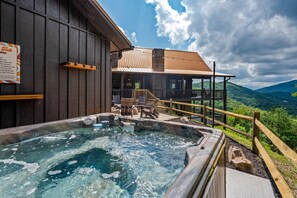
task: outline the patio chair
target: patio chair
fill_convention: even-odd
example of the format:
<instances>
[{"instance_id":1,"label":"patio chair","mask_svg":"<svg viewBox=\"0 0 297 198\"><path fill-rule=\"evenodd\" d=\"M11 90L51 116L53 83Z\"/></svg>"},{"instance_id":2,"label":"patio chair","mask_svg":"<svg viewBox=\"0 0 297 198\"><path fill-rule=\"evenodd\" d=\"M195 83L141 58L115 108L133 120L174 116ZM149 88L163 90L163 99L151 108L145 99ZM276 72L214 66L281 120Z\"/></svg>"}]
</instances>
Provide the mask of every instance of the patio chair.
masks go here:
<instances>
[{"instance_id":1,"label":"patio chair","mask_svg":"<svg viewBox=\"0 0 297 198\"><path fill-rule=\"evenodd\" d=\"M145 96L139 96L138 105L145 105L146 104L146 100Z\"/></svg>"},{"instance_id":2,"label":"patio chair","mask_svg":"<svg viewBox=\"0 0 297 198\"><path fill-rule=\"evenodd\" d=\"M154 100L152 105L150 106L144 107L142 110L142 111L145 116L145 117L149 117L153 119L155 119L159 117L159 113L157 109L157 104L158 106L159 100L157 99L155 100Z\"/></svg>"},{"instance_id":3,"label":"patio chair","mask_svg":"<svg viewBox=\"0 0 297 198\"><path fill-rule=\"evenodd\" d=\"M121 115L131 115L131 117L133 117L132 110L135 100L134 102L134 98L121 98Z\"/></svg>"},{"instance_id":4,"label":"patio chair","mask_svg":"<svg viewBox=\"0 0 297 198\"><path fill-rule=\"evenodd\" d=\"M158 118L159 113L157 107L158 109L159 99L155 99L153 105L154 106L153 108L153 112Z\"/></svg>"},{"instance_id":5,"label":"patio chair","mask_svg":"<svg viewBox=\"0 0 297 198\"><path fill-rule=\"evenodd\" d=\"M112 103L113 107L117 108L118 109L122 108L121 107L120 95L114 95L112 96L113 100L112 98Z\"/></svg>"}]
</instances>

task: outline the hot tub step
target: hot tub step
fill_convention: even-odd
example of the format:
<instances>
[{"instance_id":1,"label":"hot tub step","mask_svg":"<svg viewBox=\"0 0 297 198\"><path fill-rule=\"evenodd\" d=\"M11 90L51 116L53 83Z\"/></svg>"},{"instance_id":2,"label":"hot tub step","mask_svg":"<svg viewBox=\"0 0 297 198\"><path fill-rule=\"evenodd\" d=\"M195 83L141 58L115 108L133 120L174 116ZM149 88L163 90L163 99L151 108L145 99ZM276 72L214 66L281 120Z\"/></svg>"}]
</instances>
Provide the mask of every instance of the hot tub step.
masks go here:
<instances>
[{"instance_id":1,"label":"hot tub step","mask_svg":"<svg viewBox=\"0 0 297 198\"><path fill-rule=\"evenodd\" d=\"M270 198L275 197L273 191L270 181L267 179L252 175L239 171L233 169L227 168L226 171L226 198L243 198L241 197L250 198Z\"/></svg>"}]
</instances>

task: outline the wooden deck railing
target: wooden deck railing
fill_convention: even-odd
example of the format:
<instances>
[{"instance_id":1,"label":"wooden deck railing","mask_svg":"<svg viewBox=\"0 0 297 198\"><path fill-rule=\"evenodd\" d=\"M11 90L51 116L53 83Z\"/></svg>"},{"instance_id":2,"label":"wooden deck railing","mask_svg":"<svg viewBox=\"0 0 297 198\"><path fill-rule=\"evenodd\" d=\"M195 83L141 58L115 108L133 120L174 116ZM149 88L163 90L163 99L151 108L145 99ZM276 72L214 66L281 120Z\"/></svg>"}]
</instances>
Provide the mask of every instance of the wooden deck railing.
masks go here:
<instances>
[{"instance_id":1,"label":"wooden deck railing","mask_svg":"<svg viewBox=\"0 0 297 198\"><path fill-rule=\"evenodd\" d=\"M243 135L252 140L252 151L256 154L261 156L267 167L282 196L285 197L294 197L292 191L286 182L271 158L259 140L259 131L262 131L268 138L279 150L283 155L291 161L293 165L297 168L297 154L289 147L282 141L270 130L260 121L260 112L254 112L253 117L248 116L234 113L215 108L214 109L215 112L221 114L245 120L251 122L253 126L253 133L251 134L247 133L227 124L207 116L209 112L213 113L213 108L205 105L193 104L173 101L172 99L170 100L161 100L162 103L167 104L167 108L163 106L159 108L168 109L171 114L174 111L189 115L193 115L201 118L203 124L207 125L207 120L213 121L215 123L234 131ZM190 107L196 107L201 108L203 113L201 114L196 113L175 108L174 109L174 105L180 105Z\"/></svg>"},{"instance_id":2,"label":"wooden deck railing","mask_svg":"<svg viewBox=\"0 0 297 198\"><path fill-rule=\"evenodd\" d=\"M143 93L147 90L151 92L152 94L160 99L164 99L166 100L172 98L176 100L210 100L213 98L213 94L212 90L207 90L187 89L137 89L112 89L112 95L119 95L122 97L133 97L133 95L135 90L139 93L143 92ZM225 90L215 90L214 99L217 100L222 100L225 98L226 92Z\"/></svg>"},{"instance_id":3,"label":"wooden deck railing","mask_svg":"<svg viewBox=\"0 0 297 198\"><path fill-rule=\"evenodd\" d=\"M140 95L141 96L145 96L146 100L146 101L150 101L152 102L156 100L159 100L158 106L161 108L163 107L166 108L166 105L160 101L158 97L157 97L147 89L134 89L132 93L132 97L135 99L138 99Z\"/></svg>"}]
</instances>

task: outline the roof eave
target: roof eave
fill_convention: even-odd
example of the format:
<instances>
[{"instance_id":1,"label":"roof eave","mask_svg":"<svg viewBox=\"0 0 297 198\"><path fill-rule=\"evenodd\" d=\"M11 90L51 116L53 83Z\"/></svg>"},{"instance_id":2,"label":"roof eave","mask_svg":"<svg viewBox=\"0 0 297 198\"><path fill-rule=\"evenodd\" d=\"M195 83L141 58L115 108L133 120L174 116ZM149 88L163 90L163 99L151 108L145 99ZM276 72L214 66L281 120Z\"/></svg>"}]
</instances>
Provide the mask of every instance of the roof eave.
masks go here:
<instances>
[{"instance_id":1,"label":"roof eave","mask_svg":"<svg viewBox=\"0 0 297 198\"><path fill-rule=\"evenodd\" d=\"M101 33L117 47L110 51L114 52L119 51L121 51L133 49L132 43L129 40L124 34L110 17L104 10L96 0L73 0L73 4L77 7L77 9L85 15L95 27Z\"/></svg>"},{"instance_id":2,"label":"roof eave","mask_svg":"<svg viewBox=\"0 0 297 198\"><path fill-rule=\"evenodd\" d=\"M200 73L202 74L195 73L197 74L193 73L182 73L174 72L158 71L140 71L142 70L137 71L133 70L135 71L130 70L132 71L120 71L115 68L116 69L112 69L112 72L115 73L125 73L134 74L132 73L137 74L142 73L155 74L172 75L179 75L196 76L203 76L212 77L213 75L212 73L208 74L206 74ZM224 74L220 73L216 73L215 77L235 77L235 75Z\"/></svg>"}]
</instances>

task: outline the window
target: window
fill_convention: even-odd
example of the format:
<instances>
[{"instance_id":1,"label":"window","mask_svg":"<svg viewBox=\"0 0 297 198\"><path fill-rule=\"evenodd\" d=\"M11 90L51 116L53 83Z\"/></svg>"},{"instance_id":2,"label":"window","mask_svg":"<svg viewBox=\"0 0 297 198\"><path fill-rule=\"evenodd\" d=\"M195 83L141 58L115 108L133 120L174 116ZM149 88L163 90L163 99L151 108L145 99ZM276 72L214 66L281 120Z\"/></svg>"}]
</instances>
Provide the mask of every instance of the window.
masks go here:
<instances>
[{"instance_id":1,"label":"window","mask_svg":"<svg viewBox=\"0 0 297 198\"><path fill-rule=\"evenodd\" d=\"M141 85L141 83L139 82L135 82L135 89L140 89Z\"/></svg>"},{"instance_id":2,"label":"window","mask_svg":"<svg viewBox=\"0 0 297 198\"><path fill-rule=\"evenodd\" d=\"M176 89L176 80L171 79L170 82L170 89Z\"/></svg>"}]
</instances>

